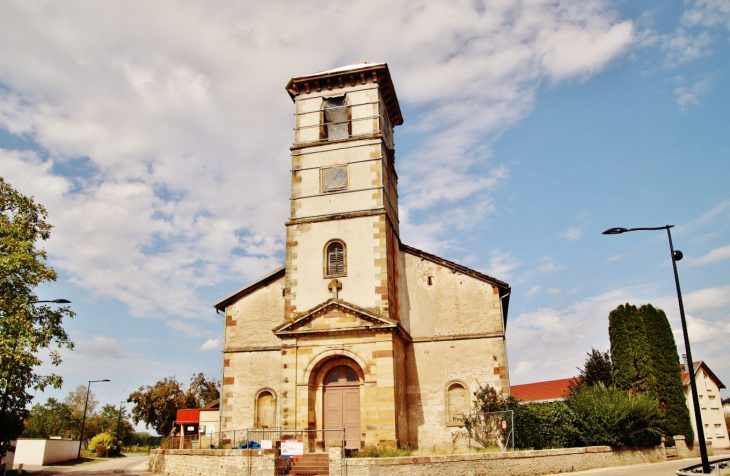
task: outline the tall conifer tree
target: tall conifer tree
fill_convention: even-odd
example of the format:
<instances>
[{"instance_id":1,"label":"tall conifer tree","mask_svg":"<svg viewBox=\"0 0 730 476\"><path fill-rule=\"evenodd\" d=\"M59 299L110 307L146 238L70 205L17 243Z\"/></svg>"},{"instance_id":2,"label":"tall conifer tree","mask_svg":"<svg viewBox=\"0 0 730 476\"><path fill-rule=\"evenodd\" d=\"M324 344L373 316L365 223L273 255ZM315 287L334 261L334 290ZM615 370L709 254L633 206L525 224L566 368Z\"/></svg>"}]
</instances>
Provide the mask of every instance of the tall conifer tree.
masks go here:
<instances>
[{"instance_id":1,"label":"tall conifer tree","mask_svg":"<svg viewBox=\"0 0 730 476\"><path fill-rule=\"evenodd\" d=\"M636 306L627 304L621 305L609 314L609 335L611 343L611 357L614 369L614 383L619 390L644 393L652 397L656 397L656 385L647 337L643 319Z\"/></svg>"},{"instance_id":2,"label":"tall conifer tree","mask_svg":"<svg viewBox=\"0 0 730 476\"><path fill-rule=\"evenodd\" d=\"M638 310L643 319L647 338L649 344L653 370L657 386L657 396L662 410L661 415L660 426L666 436L684 435L690 444L694 439L694 432L690 421L690 417L682 384L680 362L675 340L669 322L664 312L647 303Z\"/></svg>"}]
</instances>

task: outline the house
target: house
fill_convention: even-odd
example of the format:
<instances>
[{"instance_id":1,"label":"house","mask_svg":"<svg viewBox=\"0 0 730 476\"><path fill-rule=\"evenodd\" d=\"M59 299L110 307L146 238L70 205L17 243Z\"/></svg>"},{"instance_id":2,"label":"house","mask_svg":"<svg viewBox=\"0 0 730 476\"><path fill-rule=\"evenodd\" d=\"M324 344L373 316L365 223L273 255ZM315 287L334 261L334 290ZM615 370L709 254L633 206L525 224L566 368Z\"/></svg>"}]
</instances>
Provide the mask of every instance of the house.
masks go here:
<instances>
[{"instance_id":1,"label":"house","mask_svg":"<svg viewBox=\"0 0 730 476\"><path fill-rule=\"evenodd\" d=\"M706 440L712 442L714 448L724 448L730 446L727 427L721 403L720 389L726 388L704 361L693 362L694 375L700 404L701 417ZM686 372L688 367L685 362L681 367L685 395L689 409L693 428L697 435L697 430L694 412L694 406L690 384L690 375Z\"/></svg>"},{"instance_id":2,"label":"house","mask_svg":"<svg viewBox=\"0 0 730 476\"><path fill-rule=\"evenodd\" d=\"M511 395L521 402L528 403L545 403L565 400L565 396L569 393L570 386L576 382L576 378L562 379L510 386L510 391Z\"/></svg>"},{"instance_id":3,"label":"house","mask_svg":"<svg viewBox=\"0 0 730 476\"><path fill-rule=\"evenodd\" d=\"M187 440L190 444L202 448L208 448L211 444L216 445L220 439L218 430L220 418L220 400L217 400L202 408L188 409L181 409L176 412L176 419L174 423L175 431L178 436L169 443L169 448L173 449L177 447L183 447L176 442L183 440ZM191 443L197 440L197 444Z\"/></svg>"},{"instance_id":4,"label":"house","mask_svg":"<svg viewBox=\"0 0 730 476\"><path fill-rule=\"evenodd\" d=\"M453 433L459 430L460 415L470 412L472 395L479 382L509 392L505 335L510 291L509 284L481 272L403 244L400 239L396 163L393 129L404 122L387 63L363 63L292 78L285 88L294 103L294 142L291 148L291 214L286 224L286 264L215 303L216 311L225 315L223 380L221 411L223 431L251 428L285 429L344 429L346 448L359 448L367 444L420 447L451 446Z\"/></svg>"}]
</instances>

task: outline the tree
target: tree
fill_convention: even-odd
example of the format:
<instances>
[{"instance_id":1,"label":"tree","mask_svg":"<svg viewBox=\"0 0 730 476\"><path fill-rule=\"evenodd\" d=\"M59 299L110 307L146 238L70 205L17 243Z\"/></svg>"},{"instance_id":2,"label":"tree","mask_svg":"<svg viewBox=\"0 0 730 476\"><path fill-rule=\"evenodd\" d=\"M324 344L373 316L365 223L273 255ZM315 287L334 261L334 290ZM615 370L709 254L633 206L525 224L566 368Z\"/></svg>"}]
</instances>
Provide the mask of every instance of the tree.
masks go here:
<instances>
[{"instance_id":1,"label":"tree","mask_svg":"<svg viewBox=\"0 0 730 476\"><path fill-rule=\"evenodd\" d=\"M613 365L613 383L619 390L650 394L653 397L656 393L656 385L653 372L649 346L643 320L637 308L628 304L619 306L609 314L609 334L611 345L611 358Z\"/></svg>"},{"instance_id":2,"label":"tree","mask_svg":"<svg viewBox=\"0 0 730 476\"><path fill-rule=\"evenodd\" d=\"M607 387L613 386L613 366L609 352L602 352L594 348L592 348L590 353L587 353L588 357L585 362L583 368L578 368L579 372L579 376L571 385L571 389L586 385L591 386L600 383Z\"/></svg>"},{"instance_id":3,"label":"tree","mask_svg":"<svg viewBox=\"0 0 730 476\"><path fill-rule=\"evenodd\" d=\"M132 410L132 417L135 424L144 421L147 428L151 425L159 435L167 435L172 432L177 410L188 408L199 408L198 397L193 393L184 391L181 384L172 376L159 381L153 386L141 387L135 392L130 395L127 401L136 404Z\"/></svg>"},{"instance_id":4,"label":"tree","mask_svg":"<svg viewBox=\"0 0 730 476\"><path fill-rule=\"evenodd\" d=\"M13 447L10 442L22 434L25 419L29 413L28 406L34 397L29 391L44 390L48 385L59 389L63 379L56 374L40 375L36 372L42 363L38 355L40 351L48 351L51 365L60 365L61 359L58 349L65 347L72 350L73 344L62 326L63 317L73 317L74 313L66 306L54 309L44 305L37 305L38 298L34 293L34 288L41 284L57 280L57 273L45 263L47 253L36 245L36 241L49 239L52 226L46 221L47 213L44 207L18 192L0 176L0 457Z\"/></svg>"},{"instance_id":5,"label":"tree","mask_svg":"<svg viewBox=\"0 0 730 476\"><path fill-rule=\"evenodd\" d=\"M202 372L192 376L189 392L195 395L198 400L200 407L204 407L214 402L220 398L220 383L218 379L206 377Z\"/></svg>"},{"instance_id":6,"label":"tree","mask_svg":"<svg viewBox=\"0 0 730 476\"><path fill-rule=\"evenodd\" d=\"M681 375L680 361L675 340L671 327L664 311L647 304L639 308L639 313L643 319L652 362L652 367L656 384L656 392L661 411L660 426L664 435L671 437L675 435L684 435L688 443L692 443L694 439L694 433L684 393Z\"/></svg>"},{"instance_id":7,"label":"tree","mask_svg":"<svg viewBox=\"0 0 730 476\"><path fill-rule=\"evenodd\" d=\"M26 438L48 438L52 436L59 436L69 438L78 437L78 430L73 423L72 418L72 410L65 403L60 402L53 398L49 398L45 404L37 404L33 406L25 423L25 427L22 436Z\"/></svg>"}]
</instances>

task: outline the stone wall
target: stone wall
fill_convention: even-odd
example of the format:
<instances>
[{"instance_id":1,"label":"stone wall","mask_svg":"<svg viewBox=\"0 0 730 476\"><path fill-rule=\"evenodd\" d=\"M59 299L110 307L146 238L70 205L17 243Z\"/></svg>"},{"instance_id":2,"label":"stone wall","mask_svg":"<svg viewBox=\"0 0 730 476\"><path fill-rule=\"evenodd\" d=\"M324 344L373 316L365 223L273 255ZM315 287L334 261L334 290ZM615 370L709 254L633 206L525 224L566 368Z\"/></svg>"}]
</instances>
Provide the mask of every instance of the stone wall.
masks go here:
<instances>
[{"instance_id":1,"label":"stone wall","mask_svg":"<svg viewBox=\"0 0 730 476\"><path fill-rule=\"evenodd\" d=\"M455 455L407 457L396 458L346 459L346 475L351 476L387 476L398 475L419 476L458 475L473 476L496 474L507 476L526 476L588 470L588 469L665 461L666 457L663 447L629 450L615 450L608 447L577 448L501 453L483 453Z\"/></svg>"},{"instance_id":2,"label":"stone wall","mask_svg":"<svg viewBox=\"0 0 730 476\"><path fill-rule=\"evenodd\" d=\"M392 458L349 458L345 460L347 476L389 476L393 475L426 476L455 474L473 476L492 474L500 474L504 476L525 476L578 471L606 467L661 462L667 460L664 447L616 450L609 447L590 447L533 451L519 451L507 453L479 453L437 456L423 456ZM267 476L275 474L275 455L271 451L259 456L257 451L252 451L250 459L248 450L151 450L150 455L149 471L174 476L196 476L200 475L221 476L238 475ZM341 475L340 448L330 448L329 462L331 476Z\"/></svg>"}]
</instances>

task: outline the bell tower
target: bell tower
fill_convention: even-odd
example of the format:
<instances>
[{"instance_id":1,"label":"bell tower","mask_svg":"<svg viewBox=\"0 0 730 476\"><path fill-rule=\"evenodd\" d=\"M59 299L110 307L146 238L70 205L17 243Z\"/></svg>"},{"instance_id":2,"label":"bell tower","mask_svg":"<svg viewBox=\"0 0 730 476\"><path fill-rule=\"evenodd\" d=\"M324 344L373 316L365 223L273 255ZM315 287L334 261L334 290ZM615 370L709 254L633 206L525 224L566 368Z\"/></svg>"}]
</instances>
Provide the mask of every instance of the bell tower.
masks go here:
<instances>
[{"instance_id":1,"label":"bell tower","mask_svg":"<svg viewBox=\"0 0 730 476\"><path fill-rule=\"evenodd\" d=\"M295 104L294 142L291 148L291 213L286 225L286 254L285 317L290 321L310 309L330 299L345 301L378 315L398 320L398 272L399 228L393 128L403 122L387 63L361 63L290 79L286 88Z\"/></svg>"}]
</instances>

